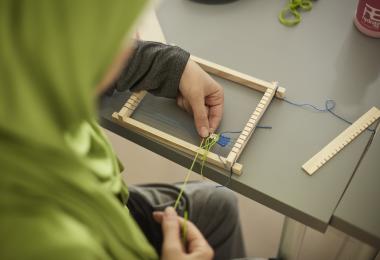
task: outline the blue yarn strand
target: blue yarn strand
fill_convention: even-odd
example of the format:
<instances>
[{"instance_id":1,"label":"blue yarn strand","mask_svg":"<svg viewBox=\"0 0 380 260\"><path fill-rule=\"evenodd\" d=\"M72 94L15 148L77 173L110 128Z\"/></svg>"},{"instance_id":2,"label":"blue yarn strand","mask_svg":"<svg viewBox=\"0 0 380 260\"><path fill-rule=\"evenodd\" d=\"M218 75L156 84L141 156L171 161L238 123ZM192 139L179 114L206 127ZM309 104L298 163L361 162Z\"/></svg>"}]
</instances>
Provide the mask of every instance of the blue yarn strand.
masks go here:
<instances>
[{"instance_id":1,"label":"blue yarn strand","mask_svg":"<svg viewBox=\"0 0 380 260\"><path fill-rule=\"evenodd\" d=\"M327 112L331 114L337 118L343 121L348 124L352 124L353 123L349 121L332 111L335 109L336 105L336 104L335 100L331 100L331 99L325 101L325 107L323 108L319 108L316 106L312 104L306 103L298 103L291 101L287 99L283 99L286 103L299 107L308 107L313 109L319 112Z\"/></svg>"},{"instance_id":2,"label":"blue yarn strand","mask_svg":"<svg viewBox=\"0 0 380 260\"><path fill-rule=\"evenodd\" d=\"M243 131L225 131L220 133L220 138L217 143L219 145L223 147L228 147L232 138L233 141L236 141L236 137L235 139L230 137L226 136L226 134L239 134ZM272 129L272 127L270 126L263 126L257 125L256 128L267 129Z\"/></svg>"},{"instance_id":3,"label":"blue yarn strand","mask_svg":"<svg viewBox=\"0 0 380 260\"><path fill-rule=\"evenodd\" d=\"M319 108L316 106L312 104L306 103L298 103L291 101L287 99L283 99L286 103L299 107L303 108L308 107L313 109L319 112L327 112L334 116L335 117L350 125L354 124L350 121L344 118L333 111L335 109L336 105L336 104L335 100L331 100L331 99L325 101L325 107L323 108ZM367 130L371 132L373 132L376 130L368 128Z\"/></svg>"}]
</instances>

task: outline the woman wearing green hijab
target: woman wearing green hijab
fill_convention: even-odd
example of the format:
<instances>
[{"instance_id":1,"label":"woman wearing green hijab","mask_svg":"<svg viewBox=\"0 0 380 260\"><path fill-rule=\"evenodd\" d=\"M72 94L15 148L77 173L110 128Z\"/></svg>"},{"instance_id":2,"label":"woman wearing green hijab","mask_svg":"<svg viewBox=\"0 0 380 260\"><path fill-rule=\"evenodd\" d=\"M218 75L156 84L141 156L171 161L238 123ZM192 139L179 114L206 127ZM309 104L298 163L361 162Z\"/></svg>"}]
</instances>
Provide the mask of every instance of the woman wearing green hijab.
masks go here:
<instances>
[{"instance_id":1,"label":"woman wearing green hijab","mask_svg":"<svg viewBox=\"0 0 380 260\"><path fill-rule=\"evenodd\" d=\"M102 91L116 78L133 48L125 48L125 38L146 1L115 1L111 3L100 1L28 1L0 0L0 203L0 259L158 259L157 254L127 209L123 207L118 198L128 198L128 191L121 179L118 161L96 122L96 98L94 94ZM194 113L195 122L200 135L205 136L219 125L223 104L222 89L194 64L185 63L179 76L180 82L178 102L180 106ZM180 244L179 225L181 221L170 207L163 213L155 213L155 219L162 224L163 238L162 259L211 259L212 250L197 228L189 222L188 247L185 251ZM191 87L190 81L199 88ZM151 89L153 93L161 90Z\"/></svg>"}]
</instances>

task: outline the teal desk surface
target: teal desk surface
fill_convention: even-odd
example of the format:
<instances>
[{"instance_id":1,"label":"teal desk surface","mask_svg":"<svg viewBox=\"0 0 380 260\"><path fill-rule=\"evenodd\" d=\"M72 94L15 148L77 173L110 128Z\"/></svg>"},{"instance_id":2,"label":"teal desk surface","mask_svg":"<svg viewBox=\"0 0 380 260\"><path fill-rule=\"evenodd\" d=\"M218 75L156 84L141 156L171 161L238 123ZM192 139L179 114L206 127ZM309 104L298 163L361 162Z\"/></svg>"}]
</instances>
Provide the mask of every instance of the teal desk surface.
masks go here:
<instances>
[{"instance_id":1,"label":"teal desk surface","mask_svg":"<svg viewBox=\"0 0 380 260\"><path fill-rule=\"evenodd\" d=\"M287 89L287 97L290 101L311 103L323 107L326 99L334 99L337 103L336 112L349 120L354 121L373 106L380 106L380 40L368 38L356 30L352 21L357 1L316 1L312 11L302 13L302 23L293 28L284 27L277 20L277 14L287 1L243 0L223 5L208 5L186 0L167 0L162 2L158 12L158 17L168 42L176 44L200 57L268 81L276 80ZM243 176L234 176L227 187L320 231L325 230L347 186L371 135L368 131L363 133L312 176L307 175L301 168L303 164L349 125L327 113L321 113L293 106L275 99L259 124L273 126L271 130L257 129L238 161L244 165ZM191 117L176 107L175 101L147 96L132 117L197 145L199 141ZM130 93L117 93L111 97L103 97L100 107L101 124L106 128L186 167L190 166L191 158L181 153L121 127L112 122L111 114L121 108ZM225 89L225 112L219 131L236 131L242 129L262 94L247 88L216 78ZM205 175L209 178L222 184L227 183L229 172L207 165ZM230 148L217 147L215 152L226 155ZM378 160L373 166L379 168Z\"/></svg>"}]
</instances>

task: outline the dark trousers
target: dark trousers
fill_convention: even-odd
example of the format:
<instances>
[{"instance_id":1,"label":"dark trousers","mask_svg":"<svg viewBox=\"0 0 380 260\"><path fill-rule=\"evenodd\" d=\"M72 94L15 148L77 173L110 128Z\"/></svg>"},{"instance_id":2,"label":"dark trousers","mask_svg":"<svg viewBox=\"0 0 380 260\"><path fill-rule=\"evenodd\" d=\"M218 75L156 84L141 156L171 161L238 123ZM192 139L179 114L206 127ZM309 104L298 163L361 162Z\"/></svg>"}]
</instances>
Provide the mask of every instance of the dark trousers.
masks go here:
<instances>
[{"instance_id":1,"label":"dark trousers","mask_svg":"<svg viewBox=\"0 0 380 260\"><path fill-rule=\"evenodd\" d=\"M224 187L216 188L215 184L205 183L193 182L187 184L184 194L177 209L178 214L182 216L186 208L188 212L189 220L195 224L215 251L215 259L228 259L245 257L245 250L241 230L238 211L237 199L231 191ZM163 239L161 226L155 222L152 216L152 211L162 211L168 206L174 206L175 201L179 193L181 184L172 185L162 184L146 184L148 185L132 186L129 187L129 197L127 205L132 215L142 230L149 241L154 247L159 255L161 254L161 247Z\"/></svg>"}]
</instances>

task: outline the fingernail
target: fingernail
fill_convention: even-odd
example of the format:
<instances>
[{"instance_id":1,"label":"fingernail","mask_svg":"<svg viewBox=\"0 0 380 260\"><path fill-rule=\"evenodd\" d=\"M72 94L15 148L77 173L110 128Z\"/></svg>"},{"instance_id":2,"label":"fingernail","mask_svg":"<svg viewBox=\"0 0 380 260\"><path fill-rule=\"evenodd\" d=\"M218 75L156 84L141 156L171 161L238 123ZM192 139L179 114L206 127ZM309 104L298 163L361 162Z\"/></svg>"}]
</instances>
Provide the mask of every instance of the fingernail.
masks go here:
<instances>
[{"instance_id":1,"label":"fingernail","mask_svg":"<svg viewBox=\"0 0 380 260\"><path fill-rule=\"evenodd\" d=\"M210 128L209 132L212 133L216 132L215 131L215 129L211 128Z\"/></svg>"},{"instance_id":2,"label":"fingernail","mask_svg":"<svg viewBox=\"0 0 380 260\"><path fill-rule=\"evenodd\" d=\"M205 127L201 127L200 132L201 137L206 138L204 137L208 137L209 133L208 129Z\"/></svg>"},{"instance_id":3,"label":"fingernail","mask_svg":"<svg viewBox=\"0 0 380 260\"><path fill-rule=\"evenodd\" d=\"M167 217L176 216L176 212L173 207L167 207L165 210L165 214Z\"/></svg>"}]
</instances>

